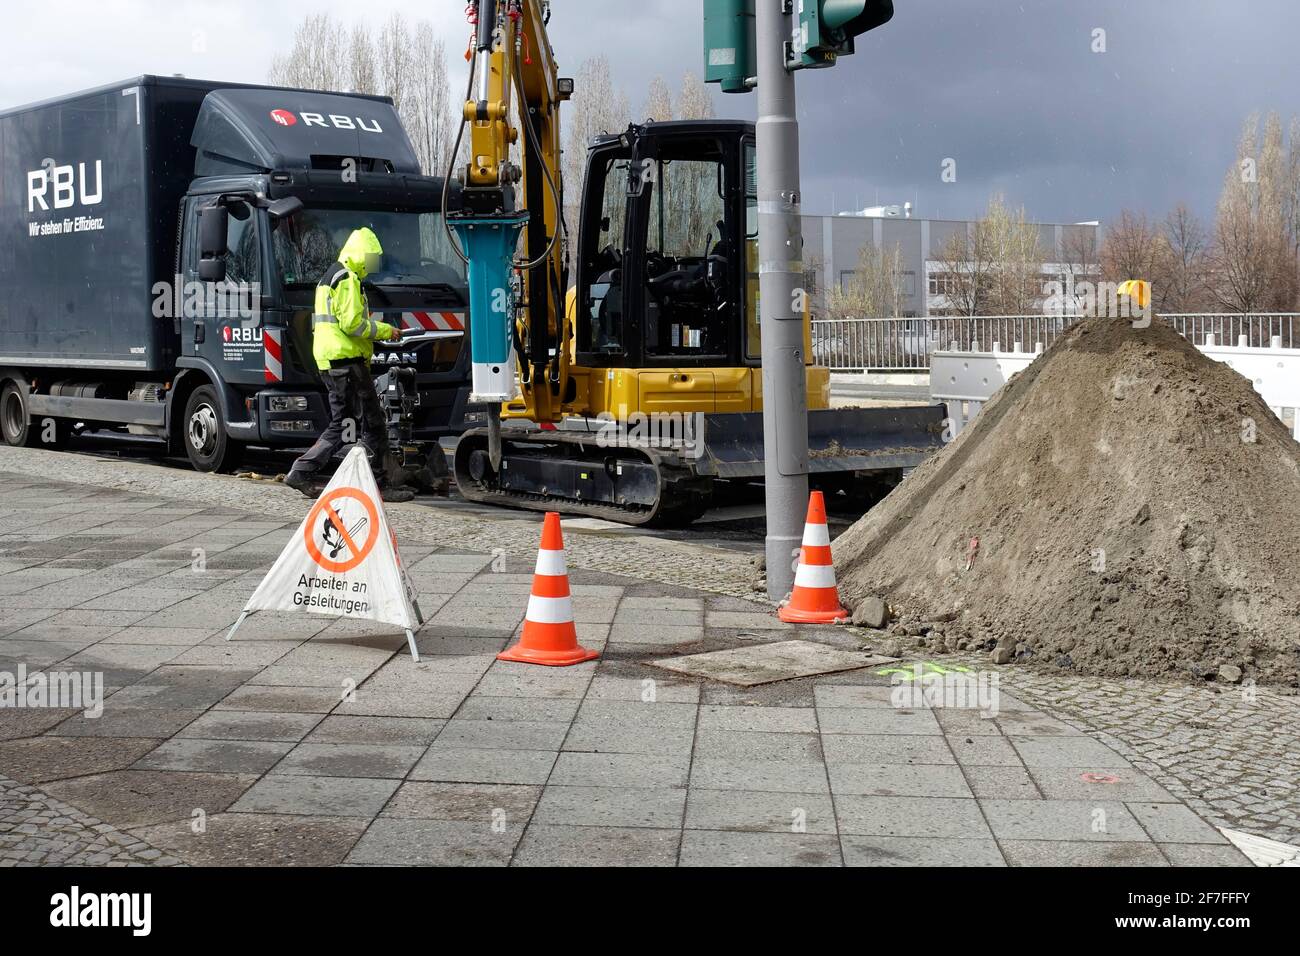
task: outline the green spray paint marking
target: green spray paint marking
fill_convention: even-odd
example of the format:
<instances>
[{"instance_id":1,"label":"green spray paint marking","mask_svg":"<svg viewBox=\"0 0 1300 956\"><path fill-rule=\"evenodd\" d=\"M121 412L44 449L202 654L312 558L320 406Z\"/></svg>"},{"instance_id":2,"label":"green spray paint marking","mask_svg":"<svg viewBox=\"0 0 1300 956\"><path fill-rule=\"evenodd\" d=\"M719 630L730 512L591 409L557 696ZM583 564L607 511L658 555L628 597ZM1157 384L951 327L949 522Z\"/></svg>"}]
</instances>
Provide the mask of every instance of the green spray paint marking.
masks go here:
<instances>
[{"instance_id":1,"label":"green spray paint marking","mask_svg":"<svg viewBox=\"0 0 1300 956\"><path fill-rule=\"evenodd\" d=\"M908 668L892 667L879 670L875 672L878 676L887 676L893 674L900 674L902 681L907 682L914 680L919 676L924 676L930 674L946 675L957 672L964 673L970 672L970 668L958 665L944 667L929 661L922 661ZM918 665L922 672L918 675L916 671Z\"/></svg>"}]
</instances>

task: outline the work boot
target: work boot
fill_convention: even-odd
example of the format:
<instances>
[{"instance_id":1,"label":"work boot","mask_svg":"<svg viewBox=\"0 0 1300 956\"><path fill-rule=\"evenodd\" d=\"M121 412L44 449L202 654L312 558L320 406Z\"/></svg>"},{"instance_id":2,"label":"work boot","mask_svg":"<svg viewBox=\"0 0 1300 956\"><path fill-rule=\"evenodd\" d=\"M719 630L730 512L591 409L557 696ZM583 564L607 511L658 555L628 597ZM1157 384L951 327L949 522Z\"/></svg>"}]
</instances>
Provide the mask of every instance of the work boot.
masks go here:
<instances>
[{"instance_id":1,"label":"work boot","mask_svg":"<svg viewBox=\"0 0 1300 956\"><path fill-rule=\"evenodd\" d=\"M323 490L323 485L304 474L291 471L284 479L284 485L300 492L308 498L317 498Z\"/></svg>"},{"instance_id":2,"label":"work boot","mask_svg":"<svg viewBox=\"0 0 1300 956\"><path fill-rule=\"evenodd\" d=\"M402 487L393 488L385 487L380 489L381 498L385 502L408 502L412 500L416 497L415 493L410 489Z\"/></svg>"}]
</instances>

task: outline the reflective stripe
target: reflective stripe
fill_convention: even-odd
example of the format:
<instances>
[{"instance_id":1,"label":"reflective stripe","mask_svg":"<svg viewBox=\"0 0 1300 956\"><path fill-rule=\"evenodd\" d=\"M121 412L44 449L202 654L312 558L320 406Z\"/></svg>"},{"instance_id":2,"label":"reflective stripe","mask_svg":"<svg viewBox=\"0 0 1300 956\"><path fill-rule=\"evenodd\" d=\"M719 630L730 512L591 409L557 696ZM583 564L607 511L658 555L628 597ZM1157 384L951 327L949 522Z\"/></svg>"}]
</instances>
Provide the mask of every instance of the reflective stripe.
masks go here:
<instances>
[{"instance_id":1,"label":"reflective stripe","mask_svg":"<svg viewBox=\"0 0 1300 956\"><path fill-rule=\"evenodd\" d=\"M536 575L555 576L565 575L567 571L564 552L556 550L539 549L535 571Z\"/></svg>"},{"instance_id":2,"label":"reflective stripe","mask_svg":"<svg viewBox=\"0 0 1300 956\"><path fill-rule=\"evenodd\" d=\"M802 544L806 546L830 546L830 541L828 527L826 524L816 523L818 524L805 524L805 528L803 537Z\"/></svg>"},{"instance_id":3,"label":"reflective stripe","mask_svg":"<svg viewBox=\"0 0 1300 956\"><path fill-rule=\"evenodd\" d=\"M326 324L338 324L338 319L332 315L314 314L312 318L313 321L313 325Z\"/></svg>"},{"instance_id":4,"label":"reflective stripe","mask_svg":"<svg viewBox=\"0 0 1300 956\"><path fill-rule=\"evenodd\" d=\"M282 350L282 334L280 330L266 329L264 333L264 377L267 382L274 383L282 381L283 377Z\"/></svg>"},{"instance_id":5,"label":"reflective stripe","mask_svg":"<svg viewBox=\"0 0 1300 956\"><path fill-rule=\"evenodd\" d=\"M357 339L369 339L373 340L377 338L377 324L374 319L370 319L367 326L367 321L363 320L355 332L346 333L349 337ZM327 321L338 323L338 318L329 318Z\"/></svg>"},{"instance_id":6,"label":"reflective stripe","mask_svg":"<svg viewBox=\"0 0 1300 956\"><path fill-rule=\"evenodd\" d=\"M569 623L573 621L572 601L570 597L554 598L549 598L532 595L529 599L526 620L536 623L545 624L558 624Z\"/></svg>"},{"instance_id":7,"label":"reflective stripe","mask_svg":"<svg viewBox=\"0 0 1300 956\"><path fill-rule=\"evenodd\" d=\"M837 586L833 566L827 565L809 565L800 563L796 573L795 584L799 586L814 588L832 588Z\"/></svg>"}]
</instances>

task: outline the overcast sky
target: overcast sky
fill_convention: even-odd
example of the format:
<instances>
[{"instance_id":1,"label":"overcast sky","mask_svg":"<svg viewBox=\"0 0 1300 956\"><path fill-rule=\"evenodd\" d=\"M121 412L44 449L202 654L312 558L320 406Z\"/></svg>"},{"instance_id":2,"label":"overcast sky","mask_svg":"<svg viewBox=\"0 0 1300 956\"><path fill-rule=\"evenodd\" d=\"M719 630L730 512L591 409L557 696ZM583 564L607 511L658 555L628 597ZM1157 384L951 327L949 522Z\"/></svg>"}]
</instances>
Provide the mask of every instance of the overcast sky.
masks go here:
<instances>
[{"instance_id":1,"label":"overcast sky","mask_svg":"<svg viewBox=\"0 0 1300 956\"><path fill-rule=\"evenodd\" d=\"M833 69L799 74L805 212L825 212L910 199L921 216L962 218L977 214L998 191L1040 221L1106 220L1128 205L1161 215L1180 198L1210 216L1245 115L1256 110L1300 115L1300 3L1295 0L895 0L895 20L859 41L858 53ZM14 16L0 40L0 109L146 72L261 82L273 55L287 47L304 6L239 0L200 2L177 0L56 0L38 17ZM564 72L574 72L584 57L607 54L634 107L642 103L648 81L659 72L671 80L702 65L700 0L555 0L551 34ZM459 87L467 32L463 0L369 1L364 14L376 28L392 10L433 21L452 49L453 88ZM714 94L718 115L753 117L755 96ZM308 8L352 20L361 5L343 0L315 0ZM956 160L956 183L940 182L946 158ZM1096 29L1105 30L1106 53L1092 52Z\"/></svg>"}]
</instances>

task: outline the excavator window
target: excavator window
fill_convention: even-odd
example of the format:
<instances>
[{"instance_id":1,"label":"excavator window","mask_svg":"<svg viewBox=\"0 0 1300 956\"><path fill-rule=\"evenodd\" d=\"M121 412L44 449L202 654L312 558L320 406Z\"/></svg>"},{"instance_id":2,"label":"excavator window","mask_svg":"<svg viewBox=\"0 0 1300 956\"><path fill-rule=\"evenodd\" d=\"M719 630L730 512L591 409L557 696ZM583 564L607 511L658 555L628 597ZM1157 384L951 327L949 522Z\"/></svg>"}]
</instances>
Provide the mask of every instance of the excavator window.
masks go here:
<instances>
[{"instance_id":1,"label":"excavator window","mask_svg":"<svg viewBox=\"0 0 1300 956\"><path fill-rule=\"evenodd\" d=\"M582 320L579 324L579 343L581 351L605 354L623 353L623 315L622 264L627 206L625 192L631 158L620 151L592 164L587 187L588 198L600 197L599 203L590 203L583 226L582 244L584 287L581 291Z\"/></svg>"},{"instance_id":2,"label":"excavator window","mask_svg":"<svg viewBox=\"0 0 1300 956\"><path fill-rule=\"evenodd\" d=\"M658 157L656 173L648 186L650 192L645 243L645 355L659 357L727 355L732 306L729 277L734 266L729 241L726 172L721 144L706 139L666 144Z\"/></svg>"},{"instance_id":3,"label":"excavator window","mask_svg":"<svg viewBox=\"0 0 1300 956\"><path fill-rule=\"evenodd\" d=\"M744 175L746 194L746 221L744 263L745 276L744 291L746 301L745 316L746 333L745 338L746 357L752 360L761 359L761 331L759 301L758 199L756 149L754 142L746 142L744 146Z\"/></svg>"}]
</instances>

